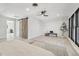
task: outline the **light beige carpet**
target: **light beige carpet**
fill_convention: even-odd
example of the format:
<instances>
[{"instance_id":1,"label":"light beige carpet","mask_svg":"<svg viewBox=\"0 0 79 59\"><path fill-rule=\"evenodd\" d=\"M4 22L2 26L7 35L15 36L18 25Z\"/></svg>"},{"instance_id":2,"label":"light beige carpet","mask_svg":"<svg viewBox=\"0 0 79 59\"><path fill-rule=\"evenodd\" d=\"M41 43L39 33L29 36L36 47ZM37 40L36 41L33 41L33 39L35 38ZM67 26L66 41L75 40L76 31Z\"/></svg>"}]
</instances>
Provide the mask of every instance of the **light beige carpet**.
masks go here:
<instances>
[{"instance_id":1,"label":"light beige carpet","mask_svg":"<svg viewBox=\"0 0 79 59\"><path fill-rule=\"evenodd\" d=\"M40 36L31 40L34 40L32 44L36 46L38 46L52 52L53 53L57 56L67 56L68 55L66 50L64 46L66 46L64 44L64 40L60 37L48 37L44 36Z\"/></svg>"},{"instance_id":2,"label":"light beige carpet","mask_svg":"<svg viewBox=\"0 0 79 59\"><path fill-rule=\"evenodd\" d=\"M60 37L52 37L44 36L40 36L29 40L30 44L40 47L49 51L53 53L57 56L69 56L67 55L76 56L74 55L78 56L78 55L74 50L69 43L66 38Z\"/></svg>"},{"instance_id":3,"label":"light beige carpet","mask_svg":"<svg viewBox=\"0 0 79 59\"><path fill-rule=\"evenodd\" d=\"M53 56L54 54L49 51L46 50L36 46L34 46L22 41L23 40L10 40L8 41L0 42L0 55L5 56Z\"/></svg>"}]
</instances>

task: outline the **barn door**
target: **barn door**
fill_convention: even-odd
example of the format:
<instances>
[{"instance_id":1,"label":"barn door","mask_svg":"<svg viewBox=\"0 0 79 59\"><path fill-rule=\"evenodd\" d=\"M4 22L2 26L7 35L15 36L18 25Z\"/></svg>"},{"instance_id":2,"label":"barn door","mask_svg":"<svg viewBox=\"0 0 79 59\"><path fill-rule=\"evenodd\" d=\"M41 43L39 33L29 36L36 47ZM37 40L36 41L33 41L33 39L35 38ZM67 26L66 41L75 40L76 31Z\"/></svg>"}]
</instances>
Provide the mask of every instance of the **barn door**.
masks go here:
<instances>
[{"instance_id":1,"label":"barn door","mask_svg":"<svg viewBox=\"0 0 79 59\"><path fill-rule=\"evenodd\" d=\"M20 20L20 37L26 39L28 38L28 19L24 18L25 19Z\"/></svg>"}]
</instances>

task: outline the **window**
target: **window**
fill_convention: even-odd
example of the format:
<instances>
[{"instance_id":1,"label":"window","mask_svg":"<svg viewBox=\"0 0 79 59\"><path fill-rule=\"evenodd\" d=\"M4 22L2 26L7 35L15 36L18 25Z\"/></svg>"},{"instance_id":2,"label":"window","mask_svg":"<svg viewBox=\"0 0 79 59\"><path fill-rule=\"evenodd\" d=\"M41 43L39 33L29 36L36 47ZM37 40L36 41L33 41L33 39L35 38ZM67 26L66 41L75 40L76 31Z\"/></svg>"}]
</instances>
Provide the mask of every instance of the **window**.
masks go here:
<instances>
[{"instance_id":1,"label":"window","mask_svg":"<svg viewBox=\"0 0 79 59\"><path fill-rule=\"evenodd\" d=\"M72 40L73 42L74 40L74 44L75 42L79 47L79 7L76 12L69 18L69 36Z\"/></svg>"},{"instance_id":2,"label":"window","mask_svg":"<svg viewBox=\"0 0 79 59\"><path fill-rule=\"evenodd\" d=\"M71 34L70 33L71 37L70 37L74 42L73 34L74 36L74 31L73 33L74 27L74 23L73 25L74 21L73 23L74 17L74 16L73 14L70 20L70 26L71 30L70 28Z\"/></svg>"}]
</instances>

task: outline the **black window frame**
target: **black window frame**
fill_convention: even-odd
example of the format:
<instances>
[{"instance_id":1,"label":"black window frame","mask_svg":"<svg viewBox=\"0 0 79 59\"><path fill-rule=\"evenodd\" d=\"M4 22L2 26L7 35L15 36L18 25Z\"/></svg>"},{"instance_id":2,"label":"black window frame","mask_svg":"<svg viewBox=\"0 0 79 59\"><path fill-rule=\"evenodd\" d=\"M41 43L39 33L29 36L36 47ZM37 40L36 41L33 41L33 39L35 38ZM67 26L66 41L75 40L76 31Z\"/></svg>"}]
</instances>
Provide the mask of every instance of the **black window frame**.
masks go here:
<instances>
[{"instance_id":1,"label":"black window frame","mask_svg":"<svg viewBox=\"0 0 79 59\"><path fill-rule=\"evenodd\" d=\"M73 28L74 24L73 26L74 22L74 13L71 17L71 37L72 41L74 41L73 36L73 30L74 26Z\"/></svg>"},{"instance_id":2,"label":"black window frame","mask_svg":"<svg viewBox=\"0 0 79 59\"><path fill-rule=\"evenodd\" d=\"M79 42L78 41L79 39L76 37L78 37L78 33L79 23L79 8L74 12L76 13L72 13L74 14L69 18L69 36L74 43L78 46L79 46ZM73 30L73 29L75 29L75 34ZM75 38L72 36L75 35ZM74 23L75 20L75 25ZM74 19L74 17L75 17L75 18ZM73 40L73 38L74 38L74 39Z\"/></svg>"}]
</instances>

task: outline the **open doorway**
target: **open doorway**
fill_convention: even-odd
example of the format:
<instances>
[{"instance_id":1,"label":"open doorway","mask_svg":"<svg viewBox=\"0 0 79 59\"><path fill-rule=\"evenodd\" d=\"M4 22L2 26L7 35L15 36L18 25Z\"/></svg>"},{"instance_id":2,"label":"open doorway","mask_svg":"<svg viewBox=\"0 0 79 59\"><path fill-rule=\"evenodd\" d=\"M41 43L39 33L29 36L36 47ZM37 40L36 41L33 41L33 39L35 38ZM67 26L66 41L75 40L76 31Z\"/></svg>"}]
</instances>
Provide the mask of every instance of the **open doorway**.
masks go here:
<instances>
[{"instance_id":1,"label":"open doorway","mask_svg":"<svg viewBox=\"0 0 79 59\"><path fill-rule=\"evenodd\" d=\"M11 20L7 20L7 39L11 39L14 38L15 34L14 23L15 22Z\"/></svg>"},{"instance_id":2,"label":"open doorway","mask_svg":"<svg viewBox=\"0 0 79 59\"><path fill-rule=\"evenodd\" d=\"M11 39L9 40L14 39L16 38L17 39L23 38L21 39L28 39L28 19L26 18L24 18L20 20L7 20L7 39Z\"/></svg>"}]
</instances>

